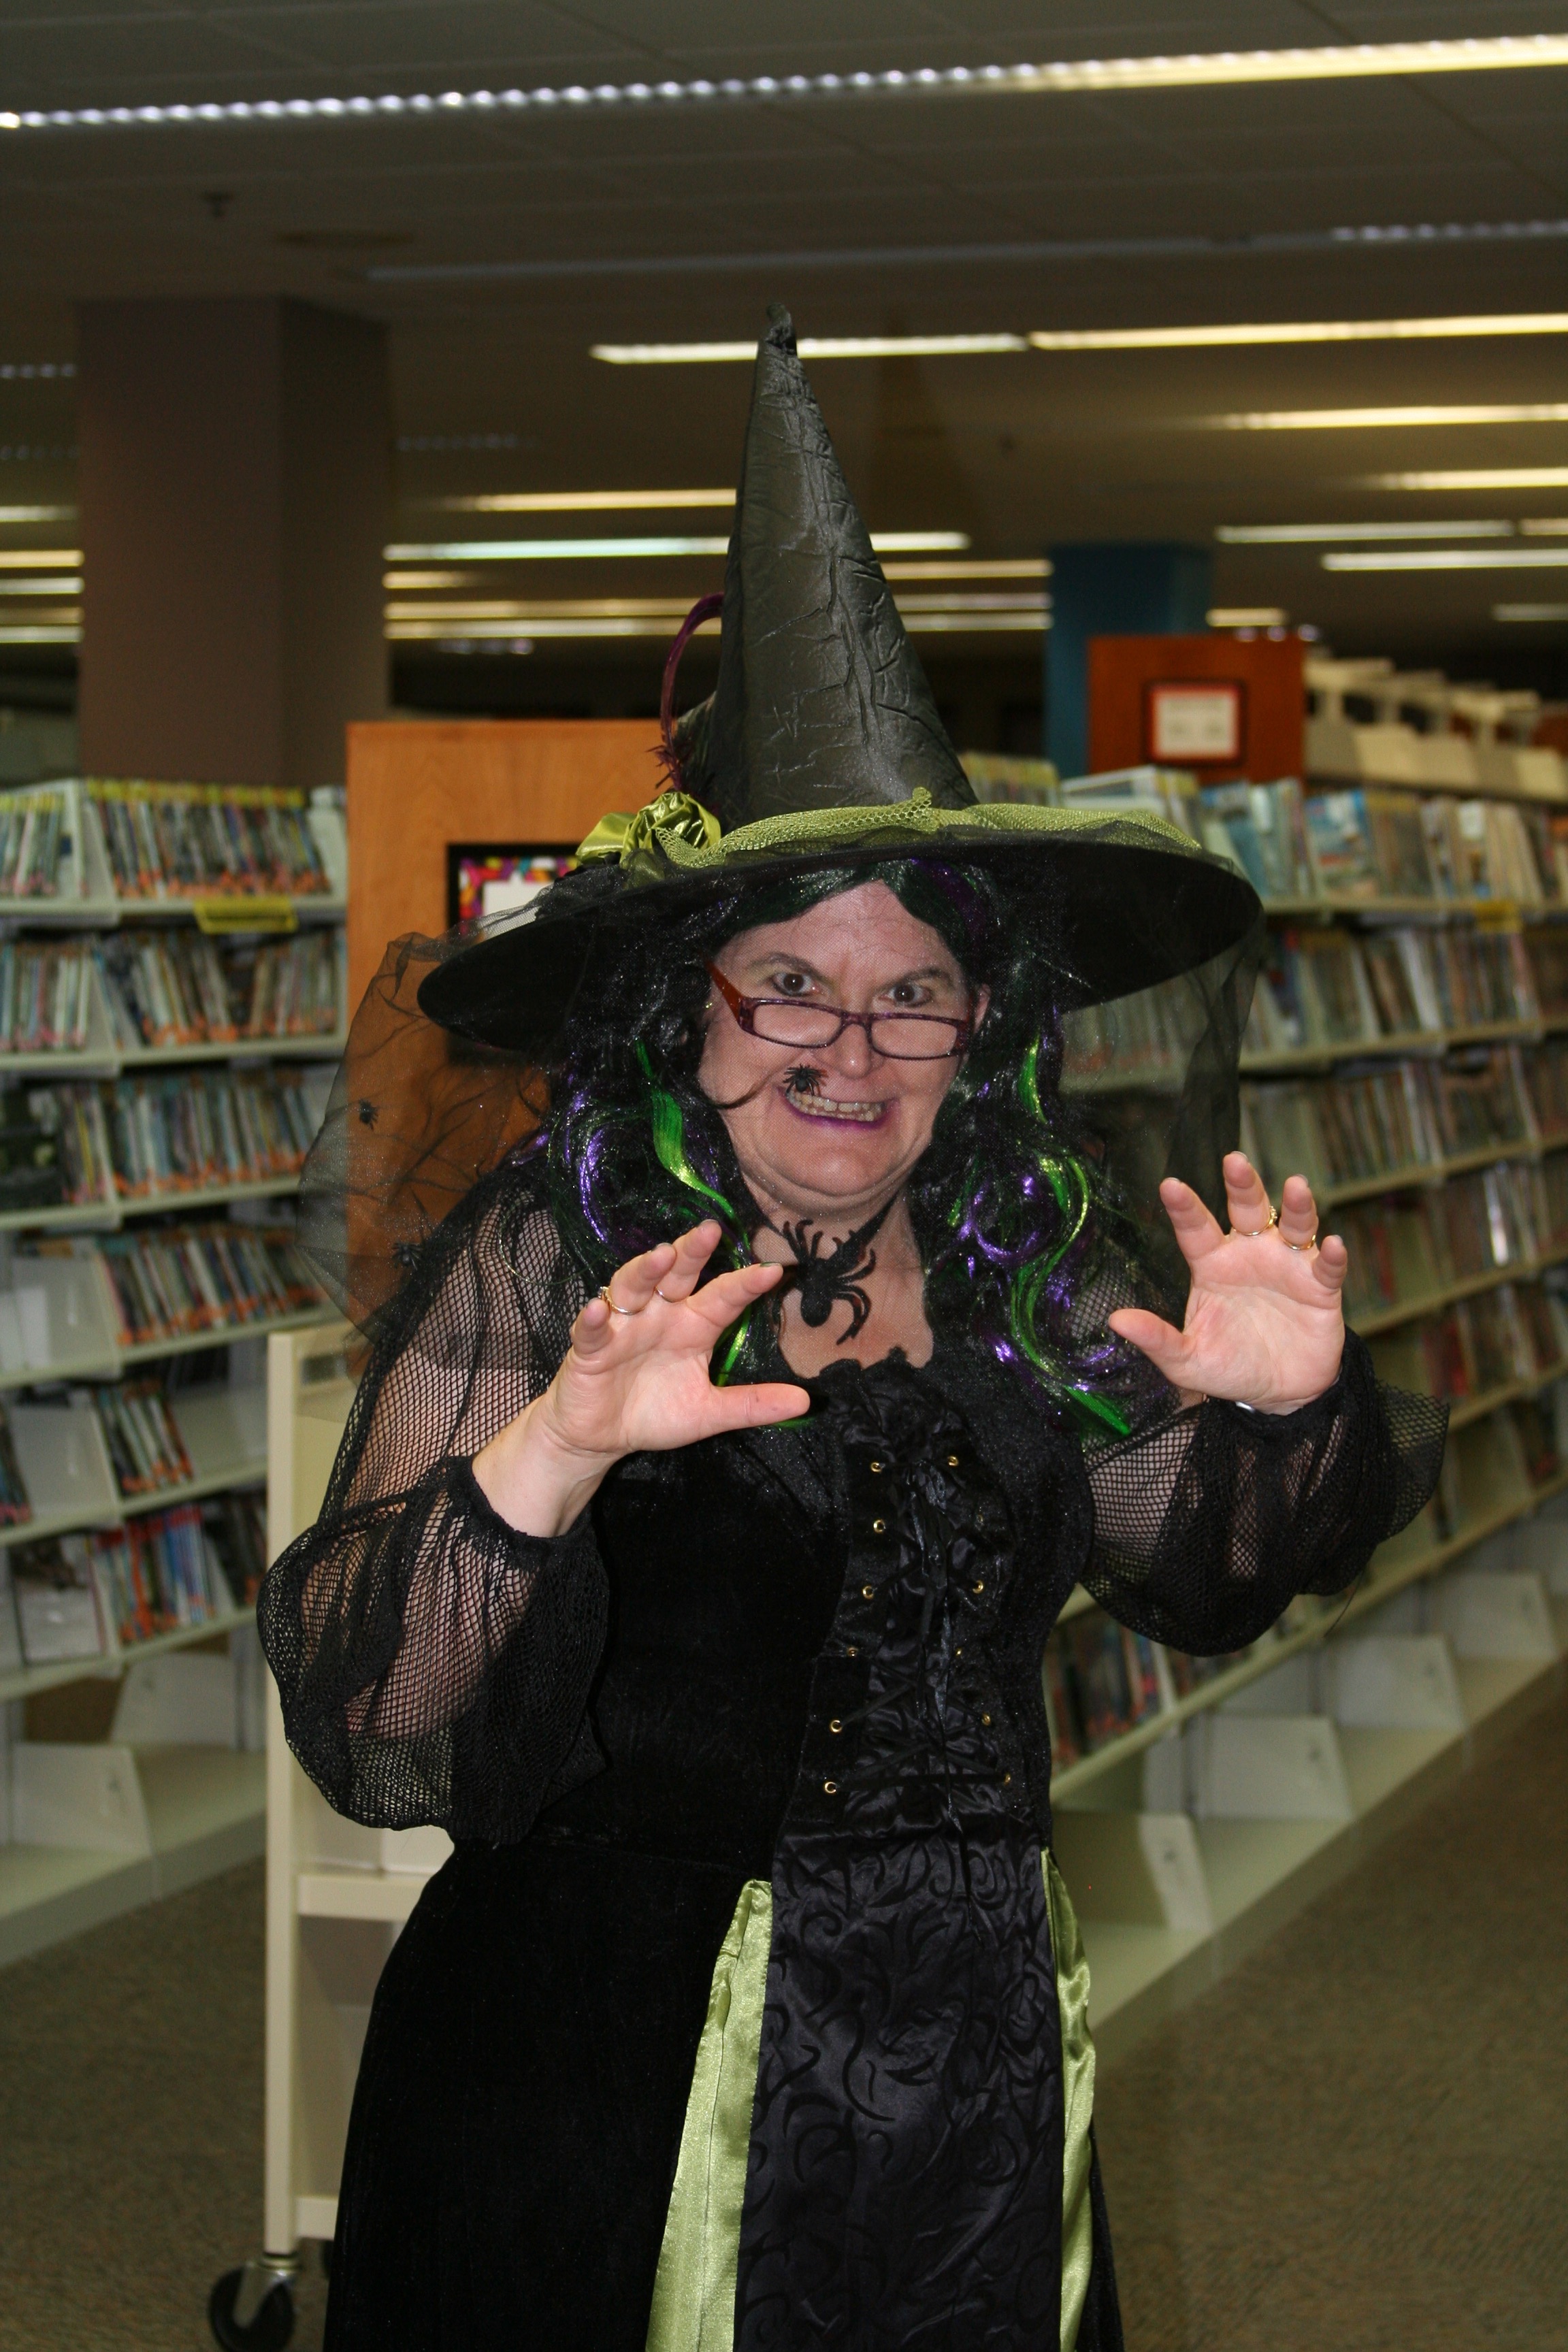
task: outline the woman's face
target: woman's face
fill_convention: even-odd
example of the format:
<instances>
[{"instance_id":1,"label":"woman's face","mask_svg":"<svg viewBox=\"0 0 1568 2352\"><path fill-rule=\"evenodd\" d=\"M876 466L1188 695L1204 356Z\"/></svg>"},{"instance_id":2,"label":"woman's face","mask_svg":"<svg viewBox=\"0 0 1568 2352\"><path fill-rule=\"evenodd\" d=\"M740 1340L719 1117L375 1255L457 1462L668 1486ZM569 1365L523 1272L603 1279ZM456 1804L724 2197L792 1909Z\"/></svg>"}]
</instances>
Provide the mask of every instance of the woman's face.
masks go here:
<instances>
[{"instance_id":1,"label":"woman's face","mask_svg":"<svg viewBox=\"0 0 1568 2352\"><path fill-rule=\"evenodd\" d=\"M708 1013L699 1084L721 1110L743 1176L766 1203L822 1221L868 1213L900 1187L929 1145L937 1111L960 1066L960 1057L912 1061L888 1057L872 1046L865 1028L848 1027L829 1045L779 1045L745 1033L716 986ZM744 997L782 999L858 1013L918 1013L980 1022L986 993L974 994L955 958L936 931L912 916L883 882L873 881L825 900L802 916L739 932L711 958L732 989Z\"/></svg>"}]
</instances>

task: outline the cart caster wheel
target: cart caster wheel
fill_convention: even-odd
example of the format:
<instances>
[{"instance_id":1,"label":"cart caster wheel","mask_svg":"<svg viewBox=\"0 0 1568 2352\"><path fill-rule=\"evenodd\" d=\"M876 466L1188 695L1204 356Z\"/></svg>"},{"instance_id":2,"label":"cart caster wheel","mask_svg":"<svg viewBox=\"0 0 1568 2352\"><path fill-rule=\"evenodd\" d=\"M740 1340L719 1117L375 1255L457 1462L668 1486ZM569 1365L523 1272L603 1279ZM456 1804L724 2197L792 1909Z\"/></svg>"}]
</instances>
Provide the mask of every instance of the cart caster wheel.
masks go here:
<instances>
[{"instance_id":1,"label":"cart caster wheel","mask_svg":"<svg viewBox=\"0 0 1568 2352\"><path fill-rule=\"evenodd\" d=\"M208 2319L213 2337L222 2352L282 2352L292 2336L295 2314L291 2286L268 2268L268 2274L276 2280L258 2299L255 2284L246 2296L248 2265L222 2273L212 2288L208 2304Z\"/></svg>"}]
</instances>

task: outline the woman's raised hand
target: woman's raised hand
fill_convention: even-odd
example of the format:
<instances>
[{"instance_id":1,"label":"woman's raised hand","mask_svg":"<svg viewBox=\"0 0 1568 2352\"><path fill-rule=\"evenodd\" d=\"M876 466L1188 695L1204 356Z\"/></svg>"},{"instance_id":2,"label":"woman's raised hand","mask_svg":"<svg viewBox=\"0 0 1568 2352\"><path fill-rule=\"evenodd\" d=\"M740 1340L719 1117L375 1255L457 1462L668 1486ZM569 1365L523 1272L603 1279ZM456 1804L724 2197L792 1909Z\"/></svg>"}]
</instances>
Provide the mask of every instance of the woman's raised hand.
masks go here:
<instances>
[{"instance_id":1,"label":"woman's raised hand","mask_svg":"<svg viewBox=\"0 0 1568 2352\"><path fill-rule=\"evenodd\" d=\"M1275 1414L1290 1412L1322 1393L1339 1375L1344 1333L1341 1296L1349 1261L1344 1243L1335 1235L1316 1245L1318 1213L1310 1187L1301 1175L1287 1178L1276 1224L1263 1181L1240 1151L1226 1156L1224 1171L1230 1230L1225 1233L1197 1194L1178 1180L1166 1179L1160 1193L1192 1276L1183 1330L1142 1309L1119 1309L1109 1318L1112 1328L1144 1352L1180 1391L1241 1402Z\"/></svg>"},{"instance_id":2,"label":"woman's raised hand","mask_svg":"<svg viewBox=\"0 0 1568 2352\"><path fill-rule=\"evenodd\" d=\"M710 1222L619 1266L606 1288L613 1307L601 1297L587 1301L574 1325L571 1347L549 1388L473 1459L475 1479L499 1515L523 1532L549 1538L570 1527L613 1464L632 1452L672 1450L724 1432L788 1420L809 1410L808 1394L794 1383L764 1383L717 1388L710 1378L709 1360L720 1336L783 1276L779 1265L752 1265L721 1275L698 1289L698 1279L721 1236L717 1222Z\"/></svg>"}]
</instances>

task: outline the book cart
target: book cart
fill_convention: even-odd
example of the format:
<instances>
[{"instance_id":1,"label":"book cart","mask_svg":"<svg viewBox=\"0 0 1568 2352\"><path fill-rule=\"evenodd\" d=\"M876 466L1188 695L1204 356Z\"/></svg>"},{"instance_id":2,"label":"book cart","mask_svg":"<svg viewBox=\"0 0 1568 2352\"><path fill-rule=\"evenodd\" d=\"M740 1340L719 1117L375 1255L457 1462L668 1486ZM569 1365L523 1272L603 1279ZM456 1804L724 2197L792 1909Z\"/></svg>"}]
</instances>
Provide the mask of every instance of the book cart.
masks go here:
<instances>
[{"instance_id":1,"label":"book cart","mask_svg":"<svg viewBox=\"0 0 1568 2352\"><path fill-rule=\"evenodd\" d=\"M266 1549L259 1507L267 1452L260 1339L319 1321L326 1309L287 1229L299 1166L343 1037L344 832L334 797L69 781L0 793L0 1962L16 1958L261 1851L263 1679L251 1598Z\"/></svg>"}]
</instances>

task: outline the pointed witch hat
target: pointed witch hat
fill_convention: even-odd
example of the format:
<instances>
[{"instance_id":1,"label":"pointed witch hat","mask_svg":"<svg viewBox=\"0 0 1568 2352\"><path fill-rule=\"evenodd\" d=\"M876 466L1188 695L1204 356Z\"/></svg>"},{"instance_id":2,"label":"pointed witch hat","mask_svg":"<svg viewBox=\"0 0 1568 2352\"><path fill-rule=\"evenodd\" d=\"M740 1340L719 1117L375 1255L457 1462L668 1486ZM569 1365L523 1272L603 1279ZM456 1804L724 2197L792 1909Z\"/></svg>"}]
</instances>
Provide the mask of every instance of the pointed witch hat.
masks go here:
<instances>
[{"instance_id":1,"label":"pointed witch hat","mask_svg":"<svg viewBox=\"0 0 1568 2352\"><path fill-rule=\"evenodd\" d=\"M677 638L667 670L664 719L670 786L636 814L605 816L579 848L580 866L524 908L454 945L419 987L420 1009L445 1026L489 1045L550 1058L597 933L662 901L674 907L805 866L850 866L912 856L984 865L1012 891L1050 888L1062 931L1063 1009L1127 995L1205 964L1239 944L1259 918L1259 901L1243 877L1155 816L976 802L939 714L801 366L789 314L776 304L759 350L722 600L702 599ZM690 634L717 608L723 619L717 690L677 724L669 716L675 665Z\"/></svg>"}]
</instances>

